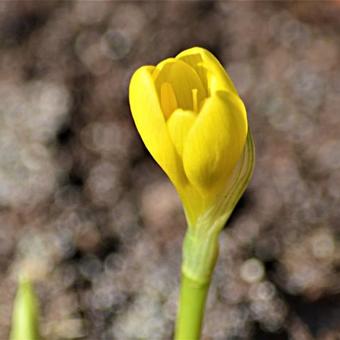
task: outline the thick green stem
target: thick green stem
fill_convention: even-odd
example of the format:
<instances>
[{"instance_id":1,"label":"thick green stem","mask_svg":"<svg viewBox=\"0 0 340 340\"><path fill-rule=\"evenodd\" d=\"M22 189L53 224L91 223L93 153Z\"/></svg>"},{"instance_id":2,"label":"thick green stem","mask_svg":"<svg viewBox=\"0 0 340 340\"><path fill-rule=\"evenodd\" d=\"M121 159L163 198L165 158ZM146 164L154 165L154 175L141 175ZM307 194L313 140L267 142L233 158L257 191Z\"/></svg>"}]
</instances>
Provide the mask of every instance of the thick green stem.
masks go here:
<instances>
[{"instance_id":1,"label":"thick green stem","mask_svg":"<svg viewBox=\"0 0 340 340\"><path fill-rule=\"evenodd\" d=\"M218 254L218 234L200 233L199 228L188 228L183 245L183 253L180 297L179 306L176 324L176 329L175 340L199 340L200 338L204 315L205 305L212 274Z\"/></svg>"},{"instance_id":2,"label":"thick green stem","mask_svg":"<svg viewBox=\"0 0 340 340\"><path fill-rule=\"evenodd\" d=\"M205 304L209 287L209 283L199 283L187 277L182 273L181 281L180 302L179 312L177 316L176 332L175 339L178 340L196 340L200 339L202 324L204 316Z\"/></svg>"}]
</instances>

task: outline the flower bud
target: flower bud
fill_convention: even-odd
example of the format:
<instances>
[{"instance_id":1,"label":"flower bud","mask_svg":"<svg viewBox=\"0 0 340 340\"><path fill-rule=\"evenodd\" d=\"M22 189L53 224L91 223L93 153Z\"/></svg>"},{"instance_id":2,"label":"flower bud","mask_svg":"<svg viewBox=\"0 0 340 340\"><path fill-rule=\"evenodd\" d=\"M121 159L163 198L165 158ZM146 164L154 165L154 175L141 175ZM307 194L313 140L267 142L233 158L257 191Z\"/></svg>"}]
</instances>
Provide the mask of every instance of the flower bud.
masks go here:
<instances>
[{"instance_id":1,"label":"flower bud","mask_svg":"<svg viewBox=\"0 0 340 340\"><path fill-rule=\"evenodd\" d=\"M137 128L146 147L174 184L183 204L189 228L197 228L201 225L220 230L248 184L254 166L254 149L248 126L246 110L231 80L217 59L208 51L202 48L195 47L182 52L175 57L164 60L156 66L142 66L133 75L130 84L129 97L132 114Z\"/></svg>"}]
</instances>

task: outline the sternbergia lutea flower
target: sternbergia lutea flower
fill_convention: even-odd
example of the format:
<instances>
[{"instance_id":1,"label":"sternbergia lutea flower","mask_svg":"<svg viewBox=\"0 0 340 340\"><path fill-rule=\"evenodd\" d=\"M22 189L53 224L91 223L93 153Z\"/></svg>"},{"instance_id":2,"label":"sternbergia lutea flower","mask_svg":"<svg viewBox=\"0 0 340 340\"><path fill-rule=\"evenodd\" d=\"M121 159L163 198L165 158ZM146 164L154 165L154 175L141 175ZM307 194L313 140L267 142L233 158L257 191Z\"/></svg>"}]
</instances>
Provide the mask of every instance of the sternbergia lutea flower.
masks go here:
<instances>
[{"instance_id":1,"label":"sternbergia lutea flower","mask_svg":"<svg viewBox=\"0 0 340 340\"><path fill-rule=\"evenodd\" d=\"M179 53L175 58L169 58L161 62L156 66L142 66L134 74L130 83L129 97L132 114L139 133L145 145L153 157L165 172L174 185L182 201L188 225L188 229L183 248L182 280L182 291L187 290L183 286L188 279L203 285L209 283L218 253L218 235L233 209L246 188L251 176L254 164L254 150L252 138L248 126L246 110L244 105L227 73L217 59L208 51L202 48L195 47ZM181 337L187 326L183 326L181 320L187 319L185 307L181 306L177 329L177 338ZM181 303L185 297L181 296Z\"/></svg>"}]
</instances>

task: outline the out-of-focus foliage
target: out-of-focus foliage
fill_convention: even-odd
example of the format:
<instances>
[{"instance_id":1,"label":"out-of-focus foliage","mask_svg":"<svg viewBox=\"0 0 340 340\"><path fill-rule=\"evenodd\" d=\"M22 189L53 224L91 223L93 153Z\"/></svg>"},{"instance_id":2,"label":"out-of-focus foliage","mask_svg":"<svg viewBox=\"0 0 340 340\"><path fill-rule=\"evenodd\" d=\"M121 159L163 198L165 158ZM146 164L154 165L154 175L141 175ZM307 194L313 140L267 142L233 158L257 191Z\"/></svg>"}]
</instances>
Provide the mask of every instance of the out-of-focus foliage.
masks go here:
<instances>
[{"instance_id":1,"label":"out-of-focus foliage","mask_svg":"<svg viewBox=\"0 0 340 340\"><path fill-rule=\"evenodd\" d=\"M0 339L8 338L15 289L14 278L19 270L28 271L38 282L37 291L41 304L41 333L48 339L78 338L93 339L130 339L158 334L160 340L171 338L176 309L181 243L185 227L184 217L176 194L160 170L154 163L140 141L130 116L127 99L129 78L134 70L143 64L154 64L168 56L195 45L204 46L213 52L226 67L247 107L257 149L257 163L254 178L232 219L221 235L220 259L211 289L204 332L206 339L336 339L340 333L338 318L340 311L339 286L340 108L340 42L340 2L195 2L173 1L147 2L52 1L9 1L0 3L0 286Z\"/></svg>"},{"instance_id":2,"label":"out-of-focus foliage","mask_svg":"<svg viewBox=\"0 0 340 340\"><path fill-rule=\"evenodd\" d=\"M40 340L39 329L39 313L38 302L31 283L27 278L21 279L18 285L17 291L13 308L12 317L10 340Z\"/></svg>"}]
</instances>

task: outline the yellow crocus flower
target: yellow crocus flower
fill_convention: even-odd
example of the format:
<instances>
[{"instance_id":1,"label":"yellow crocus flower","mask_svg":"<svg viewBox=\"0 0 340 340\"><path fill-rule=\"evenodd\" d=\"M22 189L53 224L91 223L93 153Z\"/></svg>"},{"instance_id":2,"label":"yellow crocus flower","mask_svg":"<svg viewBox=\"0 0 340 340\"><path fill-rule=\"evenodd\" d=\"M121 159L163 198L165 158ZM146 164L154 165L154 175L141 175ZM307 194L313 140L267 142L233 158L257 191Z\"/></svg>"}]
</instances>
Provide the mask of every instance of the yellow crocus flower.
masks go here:
<instances>
[{"instance_id":1,"label":"yellow crocus flower","mask_svg":"<svg viewBox=\"0 0 340 340\"><path fill-rule=\"evenodd\" d=\"M206 49L195 47L184 51L173 58L166 59L156 66L143 66L136 71L131 79L129 96L131 109L136 126L146 146L154 158L166 173L176 188L183 203L189 227L196 225L199 218L216 207L216 203L221 201L227 194L234 171L242 158L245 148L248 131L247 117L245 108L231 80L217 59Z\"/></svg>"},{"instance_id":2,"label":"yellow crocus flower","mask_svg":"<svg viewBox=\"0 0 340 340\"><path fill-rule=\"evenodd\" d=\"M231 80L218 60L206 49L195 47L179 53L175 58L169 58L161 62L156 66L142 66L132 76L129 92L130 105L135 124L144 143L154 158L172 181L182 201L188 224L188 228L183 245L182 278L179 312L176 327L176 340L194 340L199 339L205 303L209 285L218 254L218 235L247 186L253 171L254 161L254 145L248 126L246 110Z\"/></svg>"}]
</instances>

